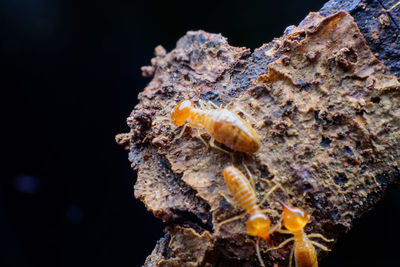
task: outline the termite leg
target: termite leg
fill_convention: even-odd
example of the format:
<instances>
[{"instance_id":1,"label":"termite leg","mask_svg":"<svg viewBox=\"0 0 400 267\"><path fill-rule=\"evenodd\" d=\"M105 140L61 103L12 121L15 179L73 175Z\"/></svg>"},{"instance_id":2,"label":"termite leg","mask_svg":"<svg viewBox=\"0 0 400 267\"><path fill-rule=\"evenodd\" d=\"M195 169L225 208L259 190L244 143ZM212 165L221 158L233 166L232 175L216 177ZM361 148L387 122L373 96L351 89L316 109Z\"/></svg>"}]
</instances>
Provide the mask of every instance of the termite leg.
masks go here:
<instances>
[{"instance_id":1,"label":"termite leg","mask_svg":"<svg viewBox=\"0 0 400 267\"><path fill-rule=\"evenodd\" d=\"M201 109L205 109L206 105L205 107L205 102L203 100L199 99L198 103L199 103Z\"/></svg>"},{"instance_id":2,"label":"termite leg","mask_svg":"<svg viewBox=\"0 0 400 267\"><path fill-rule=\"evenodd\" d=\"M187 127L187 124L185 124L182 129L180 133L173 139L173 142L175 142L175 140L181 138L183 134Z\"/></svg>"},{"instance_id":3,"label":"termite leg","mask_svg":"<svg viewBox=\"0 0 400 267\"><path fill-rule=\"evenodd\" d=\"M293 246L290 253L289 262L289 267L292 267L293 258L294 254L294 250Z\"/></svg>"},{"instance_id":4,"label":"termite leg","mask_svg":"<svg viewBox=\"0 0 400 267\"><path fill-rule=\"evenodd\" d=\"M247 113L242 109L239 107L234 107L233 110L234 113L238 112L243 113L243 114L254 122L257 123L257 120L253 117Z\"/></svg>"},{"instance_id":5,"label":"termite leg","mask_svg":"<svg viewBox=\"0 0 400 267\"><path fill-rule=\"evenodd\" d=\"M210 141L209 143L211 147L221 151L230 155L231 155L231 153L215 145L214 140L215 142L215 139L211 137Z\"/></svg>"},{"instance_id":6,"label":"termite leg","mask_svg":"<svg viewBox=\"0 0 400 267\"><path fill-rule=\"evenodd\" d=\"M265 267L264 261L262 259L259 246L260 238L259 236L256 241L256 251L259 262L262 267Z\"/></svg>"},{"instance_id":7,"label":"termite leg","mask_svg":"<svg viewBox=\"0 0 400 267\"><path fill-rule=\"evenodd\" d=\"M270 184L270 180L269 180L265 178L260 178L260 180L268 184L269 185Z\"/></svg>"},{"instance_id":8,"label":"termite leg","mask_svg":"<svg viewBox=\"0 0 400 267\"><path fill-rule=\"evenodd\" d=\"M204 127L200 124L194 123L189 123L189 126L192 128L201 129Z\"/></svg>"},{"instance_id":9,"label":"termite leg","mask_svg":"<svg viewBox=\"0 0 400 267\"><path fill-rule=\"evenodd\" d=\"M145 137L145 138L140 142L144 144L146 142L148 138L147 134Z\"/></svg>"},{"instance_id":10,"label":"termite leg","mask_svg":"<svg viewBox=\"0 0 400 267\"><path fill-rule=\"evenodd\" d=\"M232 222L240 219L246 216L247 214L246 210L245 212L242 213L236 216L230 218L226 220L219 223L218 224L219 228L220 227L224 224Z\"/></svg>"},{"instance_id":11,"label":"termite leg","mask_svg":"<svg viewBox=\"0 0 400 267\"><path fill-rule=\"evenodd\" d=\"M273 247L267 249L266 252L279 249L286 245L288 243L294 240L294 238L292 237L287 239L277 246Z\"/></svg>"},{"instance_id":12,"label":"termite leg","mask_svg":"<svg viewBox=\"0 0 400 267\"><path fill-rule=\"evenodd\" d=\"M228 108L232 103L233 105L233 100L231 100L225 107L227 110Z\"/></svg>"},{"instance_id":13,"label":"termite leg","mask_svg":"<svg viewBox=\"0 0 400 267\"><path fill-rule=\"evenodd\" d=\"M184 127L181 132L177 137L175 137L173 141L175 141L175 139L180 138L182 135L184 131L187 126L188 125L192 128L195 128L199 130L202 129L202 125L193 123L190 123L186 124L185 123ZM204 144L207 148L208 150L209 146L208 143L203 139L200 133L197 133L196 137L200 139Z\"/></svg>"},{"instance_id":14,"label":"termite leg","mask_svg":"<svg viewBox=\"0 0 400 267\"><path fill-rule=\"evenodd\" d=\"M400 1L398 2L392 6L392 7L388 9L384 9L384 11L389 12L390 12L399 5L400 5Z\"/></svg>"},{"instance_id":15,"label":"termite leg","mask_svg":"<svg viewBox=\"0 0 400 267\"><path fill-rule=\"evenodd\" d=\"M172 244L175 240L175 235L172 235L170 240L169 243L170 244Z\"/></svg>"},{"instance_id":16,"label":"termite leg","mask_svg":"<svg viewBox=\"0 0 400 267\"><path fill-rule=\"evenodd\" d=\"M275 184L264 196L262 200L259 204L259 206L262 206L271 194L278 188L282 188L280 184L278 185L279 184Z\"/></svg>"},{"instance_id":17,"label":"termite leg","mask_svg":"<svg viewBox=\"0 0 400 267\"><path fill-rule=\"evenodd\" d=\"M270 209L261 209L263 210L259 210L263 213L271 214L274 210Z\"/></svg>"},{"instance_id":18,"label":"termite leg","mask_svg":"<svg viewBox=\"0 0 400 267\"><path fill-rule=\"evenodd\" d=\"M208 150L209 146L208 143L204 140L200 134L197 135L197 136L203 143L207 148Z\"/></svg>"},{"instance_id":19,"label":"termite leg","mask_svg":"<svg viewBox=\"0 0 400 267\"><path fill-rule=\"evenodd\" d=\"M310 238L320 238L325 241L328 242L332 242L335 240L333 239L329 239L318 233L313 233L308 235L306 235Z\"/></svg>"},{"instance_id":20,"label":"termite leg","mask_svg":"<svg viewBox=\"0 0 400 267\"><path fill-rule=\"evenodd\" d=\"M152 124L152 126L161 121L168 121L169 124L172 125L174 124L172 123L170 118L164 117L157 117L154 121L153 119L151 126Z\"/></svg>"},{"instance_id":21,"label":"termite leg","mask_svg":"<svg viewBox=\"0 0 400 267\"><path fill-rule=\"evenodd\" d=\"M244 212L240 214L224 221L218 224L220 226L224 224L238 220L245 216L247 213L248 212ZM237 207L236 203L232 201L229 197L224 194L225 193L220 192L219 194L223 197L224 197L227 202L233 207Z\"/></svg>"},{"instance_id":22,"label":"termite leg","mask_svg":"<svg viewBox=\"0 0 400 267\"><path fill-rule=\"evenodd\" d=\"M255 187L255 181L254 177L249 170L247 166L244 162L244 160L242 160L242 164L248 174L250 178L250 183L254 191L255 192L256 192Z\"/></svg>"},{"instance_id":23,"label":"termite leg","mask_svg":"<svg viewBox=\"0 0 400 267\"><path fill-rule=\"evenodd\" d=\"M287 230L282 230L281 228L282 222L282 218L269 230L269 234L271 235L276 232L283 233L282 231L286 231ZM290 234L292 234L291 231Z\"/></svg>"},{"instance_id":24,"label":"termite leg","mask_svg":"<svg viewBox=\"0 0 400 267\"><path fill-rule=\"evenodd\" d=\"M218 193L233 207L237 207L236 203L233 201L227 196L223 193L221 192Z\"/></svg>"},{"instance_id":25,"label":"termite leg","mask_svg":"<svg viewBox=\"0 0 400 267\"><path fill-rule=\"evenodd\" d=\"M222 106L218 106L214 103L210 101L208 101L209 107L211 107L211 106L217 109L220 109L221 107Z\"/></svg>"},{"instance_id":26,"label":"termite leg","mask_svg":"<svg viewBox=\"0 0 400 267\"><path fill-rule=\"evenodd\" d=\"M289 196L287 192L279 182L272 181L275 185L270 189L266 195L265 194L262 200L259 204L261 206L263 205L268 198L270 194L274 192L277 188L281 189L284 194L286 195L287 199L289 199ZM261 180L265 182L269 185L270 183L271 182L263 178L260 178Z\"/></svg>"},{"instance_id":27,"label":"termite leg","mask_svg":"<svg viewBox=\"0 0 400 267\"><path fill-rule=\"evenodd\" d=\"M217 109L221 108L219 107L211 101L208 101L206 102L200 99L199 102L200 107L203 109L207 108L210 109L212 108L210 107L213 107Z\"/></svg>"},{"instance_id":28,"label":"termite leg","mask_svg":"<svg viewBox=\"0 0 400 267\"><path fill-rule=\"evenodd\" d=\"M325 246L317 242L313 241L310 240L310 241L314 246L318 247L323 250L326 251L330 251L330 249L329 249Z\"/></svg>"},{"instance_id":29,"label":"termite leg","mask_svg":"<svg viewBox=\"0 0 400 267\"><path fill-rule=\"evenodd\" d=\"M288 230L280 229L279 229L275 231L282 234L291 234L293 233Z\"/></svg>"}]
</instances>

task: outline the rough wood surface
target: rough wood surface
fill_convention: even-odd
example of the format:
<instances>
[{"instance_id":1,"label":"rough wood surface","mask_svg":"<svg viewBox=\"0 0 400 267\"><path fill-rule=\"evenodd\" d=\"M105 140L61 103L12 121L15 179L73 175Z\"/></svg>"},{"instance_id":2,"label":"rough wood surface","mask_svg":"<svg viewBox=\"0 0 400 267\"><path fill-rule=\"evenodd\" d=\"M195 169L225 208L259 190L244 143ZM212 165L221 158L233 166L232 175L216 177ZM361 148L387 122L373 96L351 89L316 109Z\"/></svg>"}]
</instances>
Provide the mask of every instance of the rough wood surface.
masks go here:
<instances>
[{"instance_id":1,"label":"rough wood surface","mask_svg":"<svg viewBox=\"0 0 400 267\"><path fill-rule=\"evenodd\" d=\"M388 184L399 179L400 149L400 85L395 74L400 75L399 61L391 58L400 54L397 17L382 9L383 2L329 1L319 13L312 13L297 26L289 26L282 37L262 46L251 53L249 49L230 46L223 36L200 31L188 33L178 41L176 48L167 54L162 47L156 47L156 57L152 59L152 66L143 67L143 75L154 78L139 96L140 101L127 120L131 131L117 136L117 142L129 149L129 158L138 175L134 193L155 216L170 224L165 235L145 262L146 266L257 266L253 238L247 235L245 229L245 218L219 227L217 223L241 213L241 208L231 206L222 195L229 196L222 174L223 167L232 163L231 157L217 150L208 150L196 136L196 131L188 129L180 139L173 139L181 130L169 123L169 113L177 102L183 98L209 100L218 105L231 103L243 109L259 122L253 124L262 139L262 147L253 155L235 153L235 165L243 170L243 161L257 178L256 189L260 200L274 182L281 184L288 192L291 204L304 208L312 217L306 228L306 233L317 232L336 240L352 227L352 223L379 200ZM291 245L262 255L267 265L286 264ZM281 210L275 199L287 197L278 190L263 207L275 210L270 215L274 224L278 221ZM276 233L271 239L276 245L287 237ZM269 247L262 241L261 252ZM391 8L388 0L384 9ZM337 10L347 10L355 19L347 13ZM366 17L373 22L364 21Z\"/></svg>"}]
</instances>

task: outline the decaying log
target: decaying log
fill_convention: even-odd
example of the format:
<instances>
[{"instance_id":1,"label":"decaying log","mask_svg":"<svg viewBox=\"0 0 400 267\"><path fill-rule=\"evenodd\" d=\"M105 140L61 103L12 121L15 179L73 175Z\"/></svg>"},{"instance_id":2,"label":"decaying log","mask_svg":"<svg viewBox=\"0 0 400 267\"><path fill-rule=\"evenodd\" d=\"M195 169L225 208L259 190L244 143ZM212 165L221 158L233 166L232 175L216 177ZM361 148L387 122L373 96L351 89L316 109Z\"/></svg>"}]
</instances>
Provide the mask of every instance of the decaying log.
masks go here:
<instances>
[{"instance_id":1,"label":"decaying log","mask_svg":"<svg viewBox=\"0 0 400 267\"><path fill-rule=\"evenodd\" d=\"M263 207L274 210L270 215L273 223L278 222L281 209L275 199L280 198L305 209L312 216L305 232L316 232L336 240L352 227L354 220L358 218L378 201L389 184L400 179L400 83L395 75L400 76L400 43L399 16L386 11L395 1L389 1L382 7L384 1L329 1L319 13L310 13L297 27L289 26L282 37L262 46L251 53L249 49L230 46L223 36L200 31L189 32L179 40L175 49L168 53L160 46L156 48L156 57L152 59L152 66L143 67L143 75L154 78L139 96L140 101L127 120L131 132L117 136L117 142L129 149L129 159L138 175L134 193L157 218L169 223L165 235L144 263L148 266L258 266L254 245L254 238L246 234L245 218L222 226L217 223L243 212L240 208L231 206L224 196L230 196L222 175L222 169L233 161L230 156L214 149L208 149L197 137L196 129L187 129L182 137L175 140L181 129L170 124L169 112L180 99L203 100L225 105L231 102L251 115L258 123L253 124L262 139L262 147L254 155L235 153L234 164L244 171L243 162L257 178L256 189L260 200L275 182L281 184L287 191L289 198L280 191L275 192ZM261 252L266 265L287 264L291 245L270 253L263 253L269 245L261 241ZM277 245L288 236L273 234L272 241ZM329 248L335 243L326 243Z\"/></svg>"}]
</instances>

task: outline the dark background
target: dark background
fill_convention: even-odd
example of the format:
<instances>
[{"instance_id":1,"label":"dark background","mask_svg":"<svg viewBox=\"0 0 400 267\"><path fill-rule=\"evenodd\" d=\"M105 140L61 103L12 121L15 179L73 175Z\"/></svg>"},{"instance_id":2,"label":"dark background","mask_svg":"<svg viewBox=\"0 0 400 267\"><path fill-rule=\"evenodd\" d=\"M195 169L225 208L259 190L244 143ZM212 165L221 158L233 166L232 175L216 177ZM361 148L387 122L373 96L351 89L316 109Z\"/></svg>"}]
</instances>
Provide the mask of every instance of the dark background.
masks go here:
<instances>
[{"instance_id":1,"label":"dark background","mask_svg":"<svg viewBox=\"0 0 400 267\"><path fill-rule=\"evenodd\" d=\"M150 64L155 45L161 44L169 51L174 48L176 41L189 30L201 29L227 36L231 45L256 48L282 34L286 26L300 22L311 11L317 11L325 1L310 0L272 1L166 1L159 3L151 1L100 1L2 0L0 6L1 51L2 133L7 135L2 138L3 170L0 182L0 266L140 266L163 233L163 224L146 211L142 203L133 197L133 184L136 178L127 159L127 153L113 141L115 134L129 131L124 121L137 102L137 95L150 80L141 77L140 67ZM375 210L367 214L350 233L341 240L331 255L321 262L321 266L394 266L400 262L397 255L399 236L398 223L395 219L400 207L399 190L391 190Z\"/></svg>"}]
</instances>

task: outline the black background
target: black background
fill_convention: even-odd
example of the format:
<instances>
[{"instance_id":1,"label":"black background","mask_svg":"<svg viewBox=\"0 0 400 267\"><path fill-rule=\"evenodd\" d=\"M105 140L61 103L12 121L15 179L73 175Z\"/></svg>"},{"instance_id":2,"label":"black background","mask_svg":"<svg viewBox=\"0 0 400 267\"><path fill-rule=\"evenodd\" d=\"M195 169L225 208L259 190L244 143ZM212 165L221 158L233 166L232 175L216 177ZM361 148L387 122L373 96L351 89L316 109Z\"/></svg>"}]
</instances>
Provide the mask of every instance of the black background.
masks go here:
<instances>
[{"instance_id":1,"label":"black background","mask_svg":"<svg viewBox=\"0 0 400 267\"><path fill-rule=\"evenodd\" d=\"M140 66L149 65L155 46L161 44L169 51L174 48L176 42L186 31L199 29L222 34L228 38L231 45L256 48L282 34L286 26L300 22L311 11L317 11L325 1L266 1L165 1L160 3L152 1L96 1L6 0L0 2L1 51L2 133L6 135L2 138L3 170L0 182L0 266L140 266L162 235L163 224L146 211L142 203L134 198L132 186L136 178L127 159L127 152L115 144L114 135L128 130L124 121L137 102L137 95L150 80L141 77ZM374 211L367 214L348 235L343 238L329 257L321 262L321 266L394 266L400 262L397 255L399 234L397 216L400 206L399 189L392 189Z\"/></svg>"}]
</instances>

